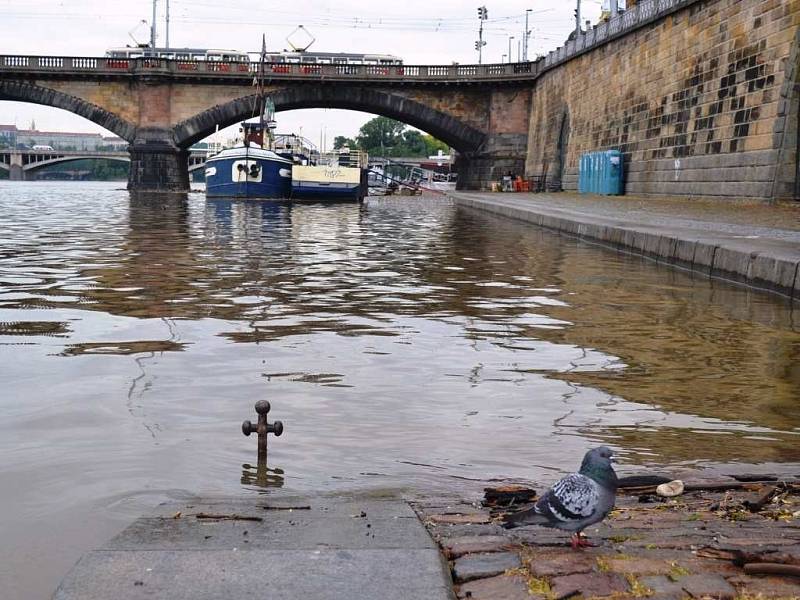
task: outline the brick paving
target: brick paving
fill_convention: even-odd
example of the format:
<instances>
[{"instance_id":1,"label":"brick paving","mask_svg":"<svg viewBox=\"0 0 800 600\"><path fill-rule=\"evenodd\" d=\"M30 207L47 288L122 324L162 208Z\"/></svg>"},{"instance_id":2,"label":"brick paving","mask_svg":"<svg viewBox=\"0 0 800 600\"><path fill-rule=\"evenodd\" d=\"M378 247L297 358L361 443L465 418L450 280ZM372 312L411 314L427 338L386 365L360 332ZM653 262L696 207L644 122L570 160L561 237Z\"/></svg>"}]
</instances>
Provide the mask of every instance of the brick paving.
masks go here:
<instances>
[{"instance_id":1,"label":"brick paving","mask_svg":"<svg viewBox=\"0 0 800 600\"><path fill-rule=\"evenodd\" d=\"M733 599L738 600L800 599L800 577L746 575L742 563L769 562L800 567L800 484L779 486L771 500L759 508L752 502L772 489L769 483L744 484L728 480L740 489L721 491L689 491L674 499L664 499L643 491L619 494L615 511L606 521L584 532L596 546L574 552L568 545L568 533L534 526L505 531L498 526L504 513L531 506L525 503L511 508L484 505L481 501L455 497L417 498L412 504L450 564L458 598L478 600L560 599L569 598Z\"/></svg>"}]
</instances>

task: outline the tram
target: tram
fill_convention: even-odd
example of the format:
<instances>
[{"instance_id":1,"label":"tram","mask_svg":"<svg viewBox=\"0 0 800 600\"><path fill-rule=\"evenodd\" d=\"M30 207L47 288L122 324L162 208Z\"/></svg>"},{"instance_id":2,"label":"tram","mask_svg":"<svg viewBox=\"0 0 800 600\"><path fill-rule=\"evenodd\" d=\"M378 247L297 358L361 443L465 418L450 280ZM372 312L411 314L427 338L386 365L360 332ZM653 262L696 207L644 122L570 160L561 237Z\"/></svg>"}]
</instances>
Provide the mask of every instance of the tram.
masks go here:
<instances>
[{"instance_id":1,"label":"tram","mask_svg":"<svg viewBox=\"0 0 800 600\"><path fill-rule=\"evenodd\" d=\"M259 54L227 49L168 48L158 48L152 49L148 46L133 46L135 47L114 48L107 50L105 56L109 58L124 59L133 59L147 57L184 61L233 62L255 62L259 60ZM382 66L403 65L402 59L396 56L381 54L332 53L320 52L295 51L284 51L280 52L268 52L265 57L267 63L290 64L320 64L355 65L377 65Z\"/></svg>"},{"instance_id":2,"label":"tram","mask_svg":"<svg viewBox=\"0 0 800 600\"><path fill-rule=\"evenodd\" d=\"M208 61L231 62L251 62L248 53L235 50L179 48L158 48L152 49L149 45L120 48L107 49L105 56L109 58L130 59L147 57L185 61Z\"/></svg>"}]
</instances>

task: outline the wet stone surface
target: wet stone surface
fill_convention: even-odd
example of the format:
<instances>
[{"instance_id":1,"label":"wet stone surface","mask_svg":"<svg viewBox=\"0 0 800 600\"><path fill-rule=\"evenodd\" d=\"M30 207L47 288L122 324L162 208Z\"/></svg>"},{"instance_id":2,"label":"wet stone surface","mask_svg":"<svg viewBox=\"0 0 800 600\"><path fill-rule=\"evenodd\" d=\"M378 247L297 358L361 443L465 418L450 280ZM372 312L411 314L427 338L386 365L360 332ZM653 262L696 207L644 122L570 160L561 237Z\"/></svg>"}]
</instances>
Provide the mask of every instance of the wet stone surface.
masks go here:
<instances>
[{"instance_id":1,"label":"wet stone surface","mask_svg":"<svg viewBox=\"0 0 800 600\"><path fill-rule=\"evenodd\" d=\"M639 492L618 494L616 508L608 519L584 532L595 546L577 551L570 549L568 533L531 526L508 531L499 527L504 514L529 507L519 503L512 509L482 505L481 499L453 498L449 501L418 498L411 504L449 561L458 597L492 600L583 598L718 599L800 599L800 579L782 575L759 576L746 574L742 565L763 562L800 566L800 484L779 485L773 494L765 482L744 483L723 479L735 489L715 490L717 482L688 482L705 489L689 491L676 498L663 499ZM771 497L761 507L752 506L753 500L766 495ZM456 507L462 507L469 526L457 517Z\"/></svg>"}]
</instances>

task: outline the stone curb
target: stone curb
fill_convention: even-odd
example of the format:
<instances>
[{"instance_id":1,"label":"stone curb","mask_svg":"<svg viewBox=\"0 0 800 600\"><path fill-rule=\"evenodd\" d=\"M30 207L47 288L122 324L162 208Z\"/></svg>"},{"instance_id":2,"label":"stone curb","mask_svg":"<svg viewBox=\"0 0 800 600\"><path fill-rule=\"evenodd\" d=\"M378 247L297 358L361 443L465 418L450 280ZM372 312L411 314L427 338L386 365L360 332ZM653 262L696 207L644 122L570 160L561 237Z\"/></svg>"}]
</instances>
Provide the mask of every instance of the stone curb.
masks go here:
<instances>
[{"instance_id":1,"label":"stone curb","mask_svg":"<svg viewBox=\"0 0 800 600\"><path fill-rule=\"evenodd\" d=\"M518 204L505 197L496 199L450 192L450 197L460 206L505 216L606 246L654 259L656 261L779 294L800 301L800 253L795 257L780 256L781 252L769 247L771 240L738 240L710 232L671 229L667 227L649 227L634 223L624 224L624 215L620 214L613 222L605 216L597 216L592 222L545 212L541 207Z\"/></svg>"}]
</instances>

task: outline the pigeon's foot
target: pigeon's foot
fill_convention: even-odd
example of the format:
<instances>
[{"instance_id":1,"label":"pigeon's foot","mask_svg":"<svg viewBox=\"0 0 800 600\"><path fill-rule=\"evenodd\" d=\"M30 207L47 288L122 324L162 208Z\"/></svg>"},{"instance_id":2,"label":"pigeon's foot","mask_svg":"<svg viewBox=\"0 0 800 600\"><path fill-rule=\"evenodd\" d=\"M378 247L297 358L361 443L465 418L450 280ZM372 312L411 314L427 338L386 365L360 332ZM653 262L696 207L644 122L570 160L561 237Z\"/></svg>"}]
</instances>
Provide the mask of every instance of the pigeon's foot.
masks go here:
<instances>
[{"instance_id":1,"label":"pigeon's foot","mask_svg":"<svg viewBox=\"0 0 800 600\"><path fill-rule=\"evenodd\" d=\"M572 548L574 550L578 550L589 547L595 547L596 545L591 542L584 536L580 532L572 535L570 539Z\"/></svg>"}]
</instances>

